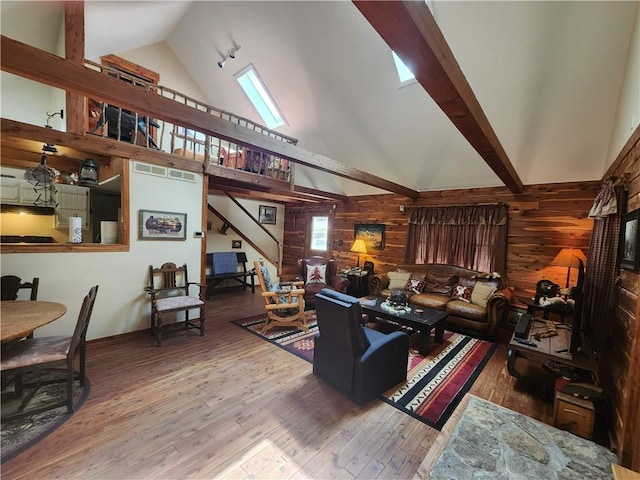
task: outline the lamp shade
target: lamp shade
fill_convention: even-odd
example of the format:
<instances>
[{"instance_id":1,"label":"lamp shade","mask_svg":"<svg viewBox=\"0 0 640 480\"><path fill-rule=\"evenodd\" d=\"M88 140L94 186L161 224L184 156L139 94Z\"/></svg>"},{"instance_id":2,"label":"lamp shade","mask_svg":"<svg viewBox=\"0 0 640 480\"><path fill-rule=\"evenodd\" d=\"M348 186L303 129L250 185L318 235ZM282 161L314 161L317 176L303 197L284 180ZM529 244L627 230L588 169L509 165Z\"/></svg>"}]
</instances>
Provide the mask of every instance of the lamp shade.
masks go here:
<instances>
[{"instance_id":1,"label":"lamp shade","mask_svg":"<svg viewBox=\"0 0 640 480\"><path fill-rule=\"evenodd\" d=\"M582 260L583 263L586 264L587 259L583 252L579 249L563 248L556 256L553 260L550 265L555 266L578 268L579 264L578 259Z\"/></svg>"},{"instance_id":2,"label":"lamp shade","mask_svg":"<svg viewBox=\"0 0 640 480\"><path fill-rule=\"evenodd\" d=\"M366 254L367 252L366 245L363 239L356 239L353 244L350 250L352 252L358 253L359 254L363 253Z\"/></svg>"}]
</instances>

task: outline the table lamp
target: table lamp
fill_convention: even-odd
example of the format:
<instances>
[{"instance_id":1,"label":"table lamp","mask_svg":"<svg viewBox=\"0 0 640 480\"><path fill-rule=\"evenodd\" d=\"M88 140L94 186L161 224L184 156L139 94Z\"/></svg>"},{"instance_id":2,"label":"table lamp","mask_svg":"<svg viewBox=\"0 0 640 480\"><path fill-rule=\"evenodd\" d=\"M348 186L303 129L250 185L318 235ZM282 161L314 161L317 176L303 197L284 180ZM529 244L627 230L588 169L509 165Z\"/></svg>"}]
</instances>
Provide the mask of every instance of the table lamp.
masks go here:
<instances>
[{"instance_id":1,"label":"table lamp","mask_svg":"<svg viewBox=\"0 0 640 480\"><path fill-rule=\"evenodd\" d=\"M366 245L363 239L356 239L353 244L350 250L351 252L355 252L358 254L357 257L357 266L359 266L359 260L360 254L367 254Z\"/></svg>"},{"instance_id":2,"label":"table lamp","mask_svg":"<svg viewBox=\"0 0 640 480\"><path fill-rule=\"evenodd\" d=\"M579 264L578 259L582 260L585 265L587 260L583 252L579 249L567 248L563 248L556 256L553 260L550 265L553 266L558 266L567 267L567 271L566 286L565 288L569 288L569 284L570 278L571 268L578 268Z\"/></svg>"}]
</instances>

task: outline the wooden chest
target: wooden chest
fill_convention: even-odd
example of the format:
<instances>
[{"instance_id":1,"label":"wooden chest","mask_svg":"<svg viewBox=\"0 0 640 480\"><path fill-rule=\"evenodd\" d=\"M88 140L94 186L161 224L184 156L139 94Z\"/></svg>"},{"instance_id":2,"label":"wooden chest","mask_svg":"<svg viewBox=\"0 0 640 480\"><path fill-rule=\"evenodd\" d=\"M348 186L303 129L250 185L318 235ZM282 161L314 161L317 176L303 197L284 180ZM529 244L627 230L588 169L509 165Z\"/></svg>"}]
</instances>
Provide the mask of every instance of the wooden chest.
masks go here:
<instances>
[{"instance_id":1,"label":"wooden chest","mask_svg":"<svg viewBox=\"0 0 640 480\"><path fill-rule=\"evenodd\" d=\"M554 413L554 426L561 429L569 431L584 438L591 439L593 435L593 431L595 416L595 409L592 401L580 399L556 390L555 394Z\"/></svg>"}]
</instances>

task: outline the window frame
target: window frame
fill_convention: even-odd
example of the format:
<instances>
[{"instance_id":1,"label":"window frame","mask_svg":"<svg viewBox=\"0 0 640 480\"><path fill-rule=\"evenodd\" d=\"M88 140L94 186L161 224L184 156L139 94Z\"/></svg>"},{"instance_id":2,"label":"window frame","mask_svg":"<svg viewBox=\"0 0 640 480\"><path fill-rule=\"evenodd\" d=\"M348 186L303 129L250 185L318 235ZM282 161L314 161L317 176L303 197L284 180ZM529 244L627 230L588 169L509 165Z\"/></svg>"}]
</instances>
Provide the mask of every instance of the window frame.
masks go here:
<instances>
[{"instance_id":1,"label":"window frame","mask_svg":"<svg viewBox=\"0 0 640 480\"><path fill-rule=\"evenodd\" d=\"M307 213L307 224L305 244L305 259L314 256L319 256L328 259L332 257L333 231L333 215L324 211L313 211ZM326 250L318 250L312 248L313 221L314 217L327 217L327 227Z\"/></svg>"}]
</instances>

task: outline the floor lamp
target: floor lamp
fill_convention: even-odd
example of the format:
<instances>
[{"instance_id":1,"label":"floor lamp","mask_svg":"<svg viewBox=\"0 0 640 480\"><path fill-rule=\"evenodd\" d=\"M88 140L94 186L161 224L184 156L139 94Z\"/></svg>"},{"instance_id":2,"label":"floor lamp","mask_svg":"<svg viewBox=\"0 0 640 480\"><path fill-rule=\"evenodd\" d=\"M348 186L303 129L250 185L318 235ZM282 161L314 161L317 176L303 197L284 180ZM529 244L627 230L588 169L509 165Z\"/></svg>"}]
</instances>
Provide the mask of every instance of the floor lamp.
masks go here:
<instances>
[{"instance_id":1,"label":"floor lamp","mask_svg":"<svg viewBox=\"0 0 640 480\"><path fill-rule=\"evenodd\" d=\"M567 271L566 286L565 288L569 288L569 284L571 271L571 268L579 268L579 259L583 261L585 265L587 260L583 252L579 249L567 248L563 248L556 256L553 260L550 265L553 266L558 266L567 267Z\"/></svg>"},{"instance_id":2,"label":"floor lamp","mask_svg":"<svg viewBox=\"0 0 640 480\"><path fill-rule=\"evenodd\" d=\"M353 244L350 250L352 252L358 253L357 258L357 265L359 268L359 260L360 254L366 254L367 252L366 245L363 239L356 239Z\"/></svg>"}]
</instances>

